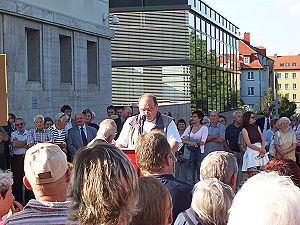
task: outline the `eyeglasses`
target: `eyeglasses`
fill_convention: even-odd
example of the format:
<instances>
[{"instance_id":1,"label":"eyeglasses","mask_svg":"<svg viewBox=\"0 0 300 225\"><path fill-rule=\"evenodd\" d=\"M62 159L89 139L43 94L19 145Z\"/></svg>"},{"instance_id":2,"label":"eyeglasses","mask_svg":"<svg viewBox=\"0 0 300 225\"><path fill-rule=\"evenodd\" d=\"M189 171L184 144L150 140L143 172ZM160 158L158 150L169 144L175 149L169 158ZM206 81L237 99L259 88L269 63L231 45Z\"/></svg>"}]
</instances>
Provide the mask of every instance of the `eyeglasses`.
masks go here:
<instances>
[{"instance_id":1,"label":"eyeglasses","mask_svg":"<svg viewBox=\"0 0 300 225\"><path fill-rule=\"evenodd\" d=\"M255 116L251 116L250 118L255 119Z\"/></svg>"},{"instance_id":2,"label":"eyeglasses","mask_svg":"<svg viewBox=\"0 0 300 225\"><path fill-rule=\"evenodd\" d=\"M17 124L14 125L18 126L23 126L24 124L25 123L21 123Z\"/></svg>"}]
</instances>

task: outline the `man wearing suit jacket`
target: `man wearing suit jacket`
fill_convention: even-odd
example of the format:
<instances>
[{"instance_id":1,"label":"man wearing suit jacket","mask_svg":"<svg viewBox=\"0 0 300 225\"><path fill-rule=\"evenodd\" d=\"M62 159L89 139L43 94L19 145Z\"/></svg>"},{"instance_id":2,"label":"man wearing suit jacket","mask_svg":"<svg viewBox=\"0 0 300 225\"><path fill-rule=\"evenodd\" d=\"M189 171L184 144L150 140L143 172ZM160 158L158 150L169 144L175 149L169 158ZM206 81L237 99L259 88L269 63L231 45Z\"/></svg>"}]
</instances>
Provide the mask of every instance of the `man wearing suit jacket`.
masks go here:
<instances>
[{"instance_id":1,"label":"man wearing suit jacket","mask_svg":"<svg viewBox=\"0 0 300 225\"><path fill-rule=\"evenodd\" d=\"M68 151L69 151L71 161L73 161L74 156L78 149L84 146L85 146L96 137L97 130L95 128L88 126L85 125L85 121L84 116L82 113L76 113L75 116L76 126L73 127L69 130L67 140Z\"/></svg>"},{"instance_id":2,"label":"man wearing suit jacket","mask_svg":"<svg viewBox=\"0 0 300 225\"><path fill-rule=\"evenodd\" d=\"M257 119L255 123L259 126L265 138L266 134L266 131L271 128L270 125L270 121L272 118L271 116L270 118L271 110L269 106L266 106L264 109L263 114L264 112L264 117Z\"/></svg>"}]
</instances>

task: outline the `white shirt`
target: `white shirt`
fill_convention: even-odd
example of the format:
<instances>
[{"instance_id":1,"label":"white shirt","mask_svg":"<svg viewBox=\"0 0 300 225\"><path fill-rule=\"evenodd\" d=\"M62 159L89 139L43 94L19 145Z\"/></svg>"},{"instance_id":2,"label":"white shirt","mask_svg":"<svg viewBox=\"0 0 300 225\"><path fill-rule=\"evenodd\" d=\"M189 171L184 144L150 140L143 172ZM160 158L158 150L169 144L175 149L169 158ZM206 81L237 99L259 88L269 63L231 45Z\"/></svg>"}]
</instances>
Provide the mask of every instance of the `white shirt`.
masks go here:
<instances>
[{"instance_id":1,"label":"white shirt","mask_svg":"<svg viewBox=\"0 0 300 225\"><path fill-rule=\"evenodd\" d=\"M267 118L265 117L264 129L263 129L262 133L265 139L267 135L267 121L269 118L269 124L270 128L268 129L271 129L270 123L271 119L270 117Z\"/></svg>"},{"instance_id":2,"label":"white shirt","mask_svg":"<svg viewBox=\"0 0 300 225\"><path fill-rule=\"evenodd\" d=\"M174 225L183 225L186 221L186 220L182 213L180 213L177 217L176 221L175 221ZM187 214L194 224L198 224L198 222L195 218L191 209L192 208L187 209L186 212ZM188 224L187 222L186 224Z\"/></svg>"},{"instance_id":3,"label":"white shirt","mask_svg":"<svg viewBox=\"0 0 300 225\"><path fill-rule=\"evenodd\" d=\"M87 131L85 123L83 126L78 126L80 134L81 137L81 127L83 127L83 130L85 134L85 135L87 139Z\"/></svg>"},{"instance_id":4,"label":"white shirt","mask_svg":"<svg viewBox=\"0 0 300 225\"><path fill-rule=\"evenodd\" d=\"M176 142L180 143L181 141L181 139L174 121L171 121L167 128L167 140L169 144ZM126 120L119 137L116 142L118 144L128 147L129 137L129 131L130 129L129 120ZM143 128L143 133L145 134L150 132L152 128L154 128L156 123L156 119L150 122L145 120Z\"/></svg>"},{"instance_id":5,"label":"white shirt","mask_svg":"<svg viewBox=\"0 0 300 225\"><path fill-rule=\"evenodd\" d=\"M207 127L203 125L196 133L190 132L190 126L187 127L185 131L182 135L182 137L189 136L192 138L199 140L200 142L204 142L205 144L208 134L208 127ZM201 153L204 153L204 145L200 145Z\"/></svg>"},{"instance_id":6,"label":"white shirt","mask_svg":"<svg viewBox=\"0 0 300 225\"><path fill-rule=\"evenodd\" d=\"M23 134L21 134L18 130L13 132L12 131L11 138L11 142L15 139L17 139L19 141L26 141L27 139L28 130L25 130ZM13 146L13 154L17 155L21 155L25 154L27 149L25 148L14 148Z\"/></svg>"}]
</instances>

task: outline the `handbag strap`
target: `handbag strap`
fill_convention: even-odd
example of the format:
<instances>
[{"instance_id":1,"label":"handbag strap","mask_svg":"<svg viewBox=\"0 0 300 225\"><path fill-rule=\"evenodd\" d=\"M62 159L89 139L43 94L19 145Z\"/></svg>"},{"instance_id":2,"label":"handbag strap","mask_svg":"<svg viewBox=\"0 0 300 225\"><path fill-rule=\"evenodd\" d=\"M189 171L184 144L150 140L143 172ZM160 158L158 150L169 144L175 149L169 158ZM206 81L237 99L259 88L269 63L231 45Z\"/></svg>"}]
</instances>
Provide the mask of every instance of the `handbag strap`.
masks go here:
<instances>
[{"instance_id":1,"label":"handbag strap","mask_svg":"<svg viewBox=\"0 0 300 225\"><path fill-rule=\"evenodd\" d=\"M190 137L190 135L192 131L193 125L190 125L190 130L188 134L189 139Z\"/></svg>"},{"instance_id":2,"label":"handbag strap","mask_svg":"<svg viewBox=\"0 0 300 225\"><path fill-rule=\"evenodd\" d=\"M184 217L188 223L190 225L195 225L191 219L187 214L186 210L182 212L182 213Z\"/></svg>"}]
</instances>

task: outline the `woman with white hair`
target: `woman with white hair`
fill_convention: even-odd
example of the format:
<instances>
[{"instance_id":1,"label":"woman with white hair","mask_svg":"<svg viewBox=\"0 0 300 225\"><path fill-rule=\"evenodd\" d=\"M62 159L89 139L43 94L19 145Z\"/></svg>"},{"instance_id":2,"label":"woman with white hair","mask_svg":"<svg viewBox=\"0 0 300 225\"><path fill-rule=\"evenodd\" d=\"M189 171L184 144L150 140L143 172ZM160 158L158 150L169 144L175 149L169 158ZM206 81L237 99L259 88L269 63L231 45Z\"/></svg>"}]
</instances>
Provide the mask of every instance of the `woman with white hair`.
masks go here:
<instances>
[{"instance_id":1,"label":"woman with white hair","mask_svg":"<svg viewBox=\"0 0 300 225\"><path fill-rule=\"evenodd\" d=\"M19 211L23 209L22 205L16 201L12 193L12 187L11 187L13 183L12 173L9 171L5 172L1 170L0 171L0 225L4 224L4 221L2 221L2 217L6 215L10 212L11 214Z\"/></svg>"},{"instance_id":2,"label":"woman with white hair","mask_svg":"<svg viewBox=\"0 0 300 225\"><path fill-rule=\"evenodd\" d=\"M215 178L208 178L197 183L194 187L191 208L179 214L174 224L175 225L189 225L193 224L210 225L226 225L228 221L229 211L234 197L234 193L231 187L223 183Z\"/></svg>"},{"instance_id":3,"label":"woman with white hair","mask_svg":"<svg viewBox=\"0 0 300 225\"><path fill-rule=\"evenodd\" d=\"M228 225L299 225L300 221L300 190L289 177L279 175L275 172L265 173L267 172L262 172L248 179L236 195L232 204L229 217Z\"/></svg>"},{"instance_id":4,"label":"woman with white hair","mask_svg":"<svg viewBox=\"0 0 300 225\"><path fill-rule=\"evenodd\" d=\"M289 129L290 120L286 117L282 117L278 122L279 124L280 130L275 133L274 144L274 145L276 152L276 157L281 157L289 159L296 161L295 151L296 149L297 143L296 136L295 132L291 129Z\"/></svg>"}]
</instances>

